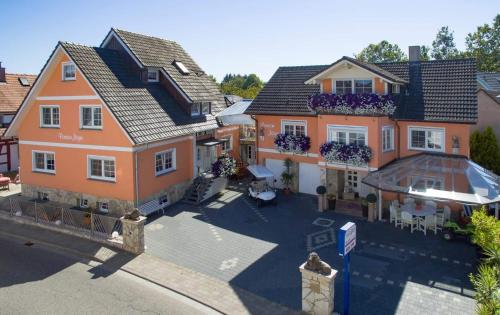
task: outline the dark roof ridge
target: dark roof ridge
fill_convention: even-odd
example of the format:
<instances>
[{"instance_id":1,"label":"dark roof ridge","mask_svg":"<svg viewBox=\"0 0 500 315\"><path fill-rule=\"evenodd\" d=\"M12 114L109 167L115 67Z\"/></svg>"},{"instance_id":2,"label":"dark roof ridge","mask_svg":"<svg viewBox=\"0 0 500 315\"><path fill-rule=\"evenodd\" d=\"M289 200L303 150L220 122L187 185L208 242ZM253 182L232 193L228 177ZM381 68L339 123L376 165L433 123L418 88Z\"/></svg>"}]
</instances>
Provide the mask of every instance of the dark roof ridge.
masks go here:
<instances>
[{"instance_id":1,"label":"dark roof ridge","mask_svg":"<svg viewBox=\"0 0 500 315\"><path fill-rule=\"evenodd\" d=\"M382 64L386 65L389 64L401 64L420 63L449 63L459 61L476 61L476 59L474 58L457 58L453 59L449 59L433 60L428 60L408 61L393 61L381 62L371 63L375 65Z\"/></svg>"},{"instance_id":2,"label":"dark roof ridge","mask_svg":"<svg viewBox=\"0 0 500 315\"><path fill-rule=\"evenodd\" d=\"M111 29L115 31L115 33L119 32L123 32L132 34L136 35L153 39L160 40L173 43L178 44L175 40L173 40L162 38L160 37L147 35L130 31L117 28L113 28Z\"/></svg>"},{"instance_id":3,"label":"dark roof ridge","mask_svg":"<svg viewBox=\"0 0 500 315\"><path fill-rule=\"evenodd\" d=\"M20 73L6 73L6 75L17 76L37 76L37 74Z\"/></svg>"}]
</instances>

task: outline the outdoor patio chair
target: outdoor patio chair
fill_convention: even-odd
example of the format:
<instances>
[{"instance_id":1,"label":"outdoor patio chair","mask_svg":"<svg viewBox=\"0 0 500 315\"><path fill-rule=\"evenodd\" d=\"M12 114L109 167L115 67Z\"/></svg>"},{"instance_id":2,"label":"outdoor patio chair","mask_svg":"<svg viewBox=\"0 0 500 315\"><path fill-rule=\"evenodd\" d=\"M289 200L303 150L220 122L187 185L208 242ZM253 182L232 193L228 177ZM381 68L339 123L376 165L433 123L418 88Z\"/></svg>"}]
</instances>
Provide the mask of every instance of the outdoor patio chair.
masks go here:
<instances>
[{"instance_id":1,"label":"outdoor patio chair","mask_svg":"<svg viewBox=\"0 0 500 315\"><path fill-rule=\"evenodd\" d=\"M412 234L415 229L418 229L418 218L413 216L413 215L405 211L401 212L401 222L402 220L401 228L403 229L404 227L409 225L411 230L411 232Z\"/></svg>"},{"instance_id":2,"label":"outdoor patio chair","mask_svg":"<svg viewBox=\"0 0 500 315\"><path fill-rule=\"evenodd\" d=\"M395 199L397 200L393 200L392 203L393 206L398 207L400 206L399 201L400 200Z\"/></svg>"},{"instance_id":3,"label":"outdoor patio chair","mask_svg":"<svg viewBox=\"0 0 500 315\"><path fill-rule=\"evenodd\" d=\"M443 209L439 209L436 211L436 215L437 227L438 229L442 229L442 228L446 222L450 220L451 214L451 208L450 210L449 206L444 206L444 208Z\"/></svg>"},{"instance_id":4,"label":"outdoor patio chair","mask_svg":"<svg viewBox=\"0 0 500 315\"><path fill-rule=\"evenodd\" d=\"M435 208L437 208L437 203L433 201L427 200L426 202L425 200L425 205L428 206Z\"/></svg>"},{"instance_id":5,"label":"outdoor patio chair","mask_svg":"<svg viewBox=\"0 0 500 315\"><path fill-rule=\"evenodd\" d=\"M405 198L404 200L404 204L408 204L412 203L410 204L415 204L415 199L411 198Z\"/></svg>"},{"instance_id":6,"label":"outdoor patio chair","mask_svg":"<svg viewBox=\"0 0 500 315\"><path fill-rule=\"evenodd\" d=\"M419 221L419 227L423 232L425 236L428 229L434 231L435 234L437 234L437 217L434 215L428 215L424 217L426 218L420 218Z\"/></svg>"},{"instance_id":7,"label":"outdoor patio chair","mask_svg":"<svg viewBox=\"0 0 500 315\"><path fill-rule=\"evenodd\" d=\"M391 205L390 208L390 223L394 222L395 224L396 229L397 227L402 225L401 216L401 212L398 208L393 205Z\"/></svg>"}]
</instances>

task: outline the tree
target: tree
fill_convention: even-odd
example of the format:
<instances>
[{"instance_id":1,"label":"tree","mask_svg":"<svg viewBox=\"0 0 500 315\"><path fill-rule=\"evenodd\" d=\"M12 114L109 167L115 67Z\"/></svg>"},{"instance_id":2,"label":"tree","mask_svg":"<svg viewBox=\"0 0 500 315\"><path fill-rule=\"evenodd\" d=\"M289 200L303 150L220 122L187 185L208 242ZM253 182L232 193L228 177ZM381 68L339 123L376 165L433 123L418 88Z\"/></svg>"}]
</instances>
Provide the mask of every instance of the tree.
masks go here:
<instances>
[{"instance_id":1,"label":"tree","mask_svg":"<svg viewBox=\"0 0 500 315\"><path fill-rule=\"evenodd\" d=\"M492 25L485 24L481 26L478 26L476 32L468 34L466 38L466 50L467 56L473 57L477 59L478 71L487 71L496 72L500 71L500 14L497 14L493 21Z\"/></svg>"},{"instance_id":2,"label":"tree","mask_svg":"<svg viewBox=\"0 0 500 315\"><path fill-rule=\"evenodd\" d=\"M355 58L361 61L373 63L380 62L390 62L405 61L408 59L404 52L400 48L397 44L392 44L385 40L383 40L377 44L370 44L362 50L359 54L354 54Z\"/></svg>"},{"instance_id":3,"label":"tree","mask_svg":"<svg viewBox=\"0 0 500 315\"><path fill-rule=\"evenodd\" d=\"M471 159L480 165L500 175L500 150L498 146L497 140L492 128L488 126L483 132L477 131L473 132L470 139L470 143Z\"/></svg>"},{"instance_id":4,"label":"tree","mask_svg":"<svg viewBox=\"0 0 500 315\"><path fill-rule=\"evenodd\" d=\"M448 26L443 26L438 32L435 39L432 43L432 48L431 55L433 59L439 60L448 59L452 59L460 57L460 54L455 44L454 39L453 31L449 30Z\"/></svg>"},{"instance_id":5,"label":"tree","mask_svg":"<svg viewBox=\"0 0 500 315\"><path fill-rule=\"evenodd\" d=\"M215 83L218 84L217 79L214 77L216 76L214 76L210 74L210 75L207 76Z\"/></svg>"},{"instance_id":6,"label":"tree","mask_svg":"<svg viewBox=\"0 0 500 315\"><path fill-rule=\"evenodd\" d=\"M246 75L234 74L226 74L223 79L220 85L222 93L227 94L237 95L245 98L254 99L258 94L263 87L265 83L255 74Z\"/></svg>"},{"instance_id":7,"label":"tree","mask_svg":"<svg viewBox=\"0 0 500 315\"><path fill-rule=\"evenodd\" d=\"M423 46L420 46L420 60L425 61L431 60L430 59L429 53L430 51L430 47L425 45L421 45Z\"/></svg>"}]
</instances>

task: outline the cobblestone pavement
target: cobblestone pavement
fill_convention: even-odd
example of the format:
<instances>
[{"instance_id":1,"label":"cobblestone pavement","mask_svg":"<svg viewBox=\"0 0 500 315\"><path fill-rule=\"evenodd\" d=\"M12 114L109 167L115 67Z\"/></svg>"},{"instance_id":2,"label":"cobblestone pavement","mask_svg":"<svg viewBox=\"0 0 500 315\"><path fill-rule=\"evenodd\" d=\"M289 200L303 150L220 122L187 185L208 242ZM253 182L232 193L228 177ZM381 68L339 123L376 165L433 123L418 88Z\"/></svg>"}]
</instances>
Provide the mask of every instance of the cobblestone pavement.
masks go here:
<instances>
[{"instance_id":1,"label":"cobblestone pavement","mask_svg":"<svg viewBox=\"0 0 500 315\"><path fill-rule=\"evenodd\" d=\"M147 252L158 257L225 281L271 300L295 309L301 309L301 295L299 265L304 262L310 251L315 251L335 269L342 271L342 260L336 252L336 236L340 227L348 221L353 221L357 224L358 244L351 257L351 314L473 314L475 305L467 274L475 270L475 250L470 245L460 242L446 242L438 235L400 230L387 223L369 223L363 220L330 212L324 213L317 212L316 198L305 195L279 196L278 205L257 208L254 201L245 195L243 187L233 187L220 197L199 206L178 203L168 210L164 216L152 218L146 227L146 240ZM342 275L340 271L336 282L335 311L342 311Z\"/></svg>"}]
</instances>

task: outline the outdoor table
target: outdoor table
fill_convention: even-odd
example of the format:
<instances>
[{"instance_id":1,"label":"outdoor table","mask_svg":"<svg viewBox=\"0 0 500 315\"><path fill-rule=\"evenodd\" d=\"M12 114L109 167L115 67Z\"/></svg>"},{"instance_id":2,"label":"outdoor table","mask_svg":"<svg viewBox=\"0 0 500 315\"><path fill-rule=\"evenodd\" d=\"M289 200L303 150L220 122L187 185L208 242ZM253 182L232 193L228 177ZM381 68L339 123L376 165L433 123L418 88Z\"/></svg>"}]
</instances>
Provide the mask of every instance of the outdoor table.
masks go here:
<instances>
[{"instance_id":1,"label":"outdoor table","mask_svg":"<svg viewBox=\"0 0 500 315\"><path fill-rule=\"evenodd\" d=\"M424 218L424 220L426 216L435 215L436 213L436 208L427 205L423 205L418 209L412 204L406 204L401 206L401 211L405 211L409 213L413 216L419 217L420 219ZM421 231L420 224L419 224L417 228L420 232Z\"/></svg>"},{"instance_id":2,"label":"outdoor table","mask_svg":"<svg viewBox=\"0 0 500 315\"><path fill-rule=\"evenodd\" d=\"M10 189L9 185L10 181L10 178L8 177L0 177L0 187L6 187L9 191Z\"/></svg>"}]
</instances>

